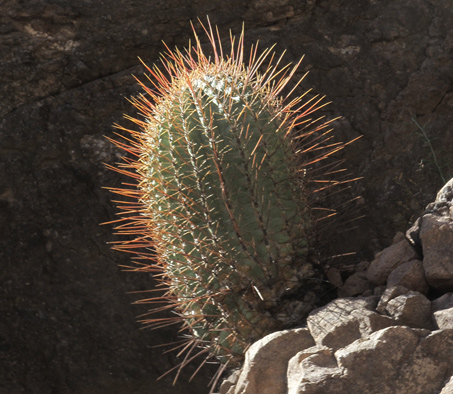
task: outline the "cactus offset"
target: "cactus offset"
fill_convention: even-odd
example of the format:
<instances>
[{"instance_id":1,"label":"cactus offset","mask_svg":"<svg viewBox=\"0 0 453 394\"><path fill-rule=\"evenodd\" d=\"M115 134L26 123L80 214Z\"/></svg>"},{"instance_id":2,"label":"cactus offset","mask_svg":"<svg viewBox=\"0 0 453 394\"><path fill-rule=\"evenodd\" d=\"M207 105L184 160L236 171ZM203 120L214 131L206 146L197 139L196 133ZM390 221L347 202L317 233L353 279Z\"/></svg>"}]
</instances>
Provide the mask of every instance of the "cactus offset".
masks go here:
<instances>
[{"instance_id":1,"label":"cactus offset","mask_svg":"<svg viewBox=\"0 0 453 394\"><path fill-rule=\"evenodd\" d=\"M121 242L116 248L129 251L132 247L153 249L136 252L147 260L140 260L136 270L159 272L158 278L166 287L165 295L144 302L167 302L179 318L146 319L145 324L158 327L180 320L191 335L183 349L188 352L182 366L198 355L214 356L224 364L237 365L250 344L269 333L293 323L308 313L314 306L312 294L304 287L307 280L316 279L319 274L312 257L316 221L310 201L314 179L309 177L310 167L342 148L345 144L325 144L328 122L311 118L312 113L323 106L322 98L315 96L303 103L304 96L291 99L279 97L299 66L281 68L269 49L258 55L257 47L252 48L247 66L243 61L243 34L237 42L231 38L231 53L224 55L218 37L209 26L205 30L212 45L212 58L206 56L195 33L196 45L185 52L169 51L162 59L168 77L156 67L148 69L154 89L141 84L146 94L132 101L144 116L144 120L131 119L142 127L140 132L128 130L134 138L126 144L115 142L136 156L135 160L129 159L117 170L138 179L138 190L113 190L136 200L137 204L124 206L126 224L118 226L119 233L138 234L135 242ZM308 160L308 154L314 151L319 153ZM299 300L287 295L298 293ZM130 211L138 212L137 216L130 217Z\"/></svg>"}]
</instances>

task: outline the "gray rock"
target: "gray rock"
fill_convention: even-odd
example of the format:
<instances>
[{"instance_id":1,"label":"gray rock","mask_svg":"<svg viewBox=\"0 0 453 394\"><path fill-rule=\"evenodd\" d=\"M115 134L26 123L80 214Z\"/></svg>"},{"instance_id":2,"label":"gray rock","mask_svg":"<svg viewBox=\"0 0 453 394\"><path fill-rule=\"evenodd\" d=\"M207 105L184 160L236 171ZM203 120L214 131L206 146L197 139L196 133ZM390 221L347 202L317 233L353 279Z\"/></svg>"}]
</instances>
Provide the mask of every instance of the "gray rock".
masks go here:
<instances>
[{"instance_id":1,"label":"gray rock","mask_svg":"<svg viewBox=\"0 0 453 394\"><path fill-rule=\"evenodd\" d=\"M288 394L311 393L315 393L325 386L325 381L337 377L341 377L341 371L332 352L329 348L321 346L316 346L297 353L289 362L287 378L288 378Z\"/></svg>"},{"instance_id":2,"label":"gray rock","mask_svg":"<svg viewBox=\"0 0 453 394\"><path fill-rule=\"evenodd\" d=\"M233 394L285 394L287 389L287 366L290 359L301 350L308 348L314 345L314 341L307 328L287 330L271 334L258 341L251 346L246 353L244 364L239 375Z\"/></svg>"},{"instance_id":3,"label":"gray rock","mask_svg":"<svg viewBox=\"0 0 453 394\"><path fill-rule=\"evenodd\" d=\"M421 394L438 392L442 387L445 376L450 376L453 370L453 330L444 330L434 331L426 336L426 330L419 330L420 340L414 352L405 360L404 360L399 368L399 374L397 382L399 388L398 392L402 394L409 393L417 393Z\"/></svg>"},{"instance_id":4,"label":"gray rock","mask_svg":"<svg viewBox=\"0 0 453 394\"><path fill-rule=\"evenodd\" d=\"M400 367L410 356L414 352L419 340L419 336L408 327L392 326L371 334L369 338L365 340L353 343L342 349L338 350L335 354L339 367L345 369L344 374L360 388L361 392L366 393L393 393L396 385ZM376 368L370 368L371 365L380 366Z\"/></svg>"},{"instance_id":5,"label":"gray rock","mask_svg":"<svg viewBox=\"0 0 453 394\"><path fill-rule=\"evenodd\" d=\"M453 307L453 293L447 293L432 301L432 307L433 311L437 311L443 309L447 309Z\"/></svg>"},{"instance_id":6,"label":"gray rock","mask_svg":"<svg viewBox=\"0 0 453 394\"><path fill-rule=\"evenodd\" d=\"M453 202L453 178L451 178L439 191L436 197L435 203L449 203Z\"/></svg>"},{"instance_id":7,"label":"gray rock","mask_svg":"<svg viewBox=\"0 0 453 394\"><path fill-rule=\"evenodd\" d=\"M453 217L453 203L452 199L453 191L453 177L441 188L437 194L435 201L431 203L426 207L425 211L422 216L417 219L411 227L406 231L406 236L409 241L416 249L422 256L423 253L422 248L422 244L420 238L420 231L424 216L428 214L433 214L443 216L448 216Z\"/></svg>"},{"instance_id":8,"label":"gray rock","mask_svg":"<svg viewBox=\"0 0 453 394\"><path fill-rule=\"evenodd\" d=\"M367 311L372 313L375 303L375 297L370 297L366 298L347 298L334 300L326 306L318 309L312 312L307 319L307 326L316 343L316 344L329 347L336 350L352 342L361 337L361 330L360 319ZM357 315L353 314L355 311L361 311Z\"/></svg>"},{"instance_id":9,"label":"gray rock","mask_svg":"<svg viewBox=\"0 0 453 394\"><path fill-rule=\"evenodd\" d=\"M424 276L424 272L423 265L422 261L418 260L412 260L407 262L400 265L391 272L388 278L387 283L387 287L398 286L402 286L408 289L420 292L420 293L427 294L429 287Z\"/></svg>"},{"instance_id":10,"label":"gray rock","mask_svg":"<svg viewBox=\"0 0 453 394\"><path fill-rule=\"evenodd\" d=\"M347 278L343 286L338 289L338 297L349 297L363 295L367 291L371 289L371 287L365 272L356 272Z\"/></svg>"},{"instance_id":11,"label":"gray rock","mask_svg":"<svg viewBox=\"0 0 453 394\"><path fill-rule=\"evenodd\" d=\"M342 286L343 285L343 281L341 276L341 272L337 267L332 267L327 270L326 275L327 279L331 285L338 288Z\"/></svg>"},{"instance_id":12,"label":"gray rock","mask_svg":"<svg viewBox=\"0 0 453 394\"><path fill-rule=\"evenodd\" d=\"M230 387L228 394L268 392L274 394L344 394L422 394L439 392L442 388L444 393L448 393L445 378L453 373L453 329L447 328L434 331L424 328L416 328L428 325L426 315L430 308L430 303L423 294L399 287L395 287L386 291L384 304L394 317L382 316L373 311L374 297L338 299L312 313L308 327L316 343L294 353L292 357L282 360L275 353L281 346L278 340L273 346L269 346L278 336L271 334L270 340L264 339L262 349L252 349L251 354L259 355L263 352L270 352L259 357L250 357L240 374L243 382L255 382L243 390L244 386ZM282 362L286 367L286 380L282 378L281 372ZM279 371L272 382L273 368ZM347 328L353 333L347 335ZM406 294L398 295L402 290ZM450 312L448 308L441 311ZM279 340L285 340L283 335Z\"/></svg>"},{"instance_id":13,"label":"gray rock","mask_svg":"<svg viewBox=\"0 0 453 394\"><path fill-rule=\"evenodd\" d=\"M452 394L453 392L453 376L451 376L449 380L446 382L445 386L444 386L439 394Z\"/></svg>"},{"instance_id":14,"label":"gray rock","mask_svg":"<svg viewBox=\"0 0 453 394\"><path fill-rule=\"evenodd\" d=\"M452 308L444 309L439 310L434 312L433 316L436 324L439 329L453 329L453 306Z\"/></svg>"},{"instance_id":15,"label":"gray rock","mask_svg":"<svg viewBox=\"0 0 453 394\"><path fill-rule=\"evenodd\" d=\"M402 286L394 286L386 288L381 297L376 308L377 311L382 314L386 314L386 307L389 301L403 294L406 294L409 290L406 288Z\"/></svg>"},{"instance_id":16,"label":"gray rock","mask_svg":"<svg viewBox=\"0 0 453 394\"><path fill-rule=\"evenodd\" d=\"M436 214L428 214L423 216L420 232L420 237L423 250L423 265L426 279L430 286L437 290L446 292L453 290L453 218L450 216L440 216Z\"/></svg>"},{"instance_id":17,"label":"gray rock","mask_svg":"<svg viewBox=\"0 0 453 394\"><path fill-rule=\"evenodd\" d=\"M418 255L416 251L406 239L403 239L380 252L375 256L375 260L372 261L367 271L367 277L369 281L377 285L381 285L385 284L390 273L400 265L411 260L417 259Z\"/></svg>"},{"instance_id":18,"label":"gray rock","mask_svg":"<svg viewBox=\"0 0 453 394\"><path fill-rule=\"evenodd\" d=\"M226 394L233 393L236 384L239 377L240 370L236 370L229 375L228 378L224 379L219 389L219 393L217 394Z\"/></svg>"},{"instance_id":19,"label":"gray rock","mask_svg":"<svg viewBox=\"0 0 453 394\"><path fill-rule=\"evenodd\" d=\"M387 312L397 324L418 328L433 328L433 324L431 314L431 302L421 293L411 291L405 294L395 297L388 302L385 308Z\"/></svg>"}]
</instances>

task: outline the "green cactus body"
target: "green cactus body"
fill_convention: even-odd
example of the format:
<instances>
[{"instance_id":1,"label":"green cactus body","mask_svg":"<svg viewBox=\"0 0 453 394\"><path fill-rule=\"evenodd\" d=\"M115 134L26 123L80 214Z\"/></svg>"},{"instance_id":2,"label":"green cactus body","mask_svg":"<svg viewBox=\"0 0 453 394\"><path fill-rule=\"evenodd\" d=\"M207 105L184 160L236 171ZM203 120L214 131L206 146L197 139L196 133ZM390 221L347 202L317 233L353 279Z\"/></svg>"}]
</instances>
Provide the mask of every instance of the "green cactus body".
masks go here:
<instances>
[{"instance_id":1,"label":"green cactus body","mask_svg":"<svg viewBox=\"0 0 453 394\"><path fill-rule=\"evenodd\" d=\"M285 301L286 295L300 289L304 280L316 274L309 257L312 244L314 225L307 186L306 171L309 166L302 152L317 148L317 141L308 148L299 142L314 133L322 134L326 124L310 118L310 114L322 105L317 97L303 105L301 96L286 104L278 96L298 68L279 70L278 63L269 66L259 75L257 70L271 54L268 49L258 58L254 47L248 67L243 64L243 35L235 46L233 39L231 54L224 57L212 31L207 31L213 50L213 61L205 55L196 35L196 46L183 55L180 51L170 52L163 60L170 77L166 77L155 67L149 71L157 92L141 84L150 98L143 96L133 101L146 118L139 122L142 132L132 132L136 140L129 148L139 159L128 164L136 170L139 183L138 192L119 192L139 199L138 217L128 218L130 225L119 229L125 232L136 229L139 247L148 239L153 249L152 264L141 263L140 270L160 271L160 279L167 289L164 298L174 309L191 335L190 343L202 347L201 353L216 357L223 363L238 364L251 343L282 327L294 317L296 306ZM337 146L319 154L317 160L328 156ZM304 131L295 132L295 124L301 124ZM129 243L118 248L129 249ZM166 321L159 319L157 325Z\"/></svg>"}]
</instances>

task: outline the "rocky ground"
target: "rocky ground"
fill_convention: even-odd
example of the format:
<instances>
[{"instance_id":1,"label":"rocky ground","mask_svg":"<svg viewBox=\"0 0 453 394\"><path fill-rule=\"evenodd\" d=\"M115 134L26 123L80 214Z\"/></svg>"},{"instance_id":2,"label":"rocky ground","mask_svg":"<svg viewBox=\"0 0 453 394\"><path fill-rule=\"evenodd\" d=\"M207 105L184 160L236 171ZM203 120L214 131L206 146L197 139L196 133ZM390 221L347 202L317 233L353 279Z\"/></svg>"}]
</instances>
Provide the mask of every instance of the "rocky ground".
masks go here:
<instances>
[{"instance_id":1,"label":"rocky ground","mask_svg":"<svg viewBox=\"0 0 453 394\"><path fill-rule=\"evenodd\" d=\"M129 305L141 295L125 293L151 288L151 277L123 272L117 266L128 263L130 257L111 251L108 242L115 240L110 227L98 224L116 218L110 194L102 186L116 187L125 181L102 165L118 161L120 153L103 137L113 135L113 122L131 127L122 118L122 113L135 114L126 99L139 91L131 74L143 74L137 56L150 64L157 61L165 39L170 47L186 45L191 35L189 21L209 15L227 40L229 27L237 34L245 21L247 45L260 40L262 48L277 43L277 52L286 51L286 61L295 61L306 54L299 74L311 71L298 93L312 87L333 102L322 114L329 117L344 116L334 123L337 138L345 141L363 137L342 154L353 176L363 176L344 195L362 196L357 207L366 216L336 245L331 245L332 253L357 252L351 263L372 260L374 254L391 245L394 234L409 228L451 173L453 141L452 41L453 11L449 0L354 1L328 0L295 0L167 1L117 0L94 1L58 0L0 1L0 256L2 285L0 289L0 394L93 393L205 393L214 369L205 368L190 385L185 382L195 368L188 367L177 386L172 386L172 376L156 382L158 376L177 362L173 354L164 354L152 346L173 341L177 331L140 331L134 317L146 311L146 307ZM359 295L370 278L359 271L352 280L336 276L344 295ZM420 258L411 259L400 265L392 280L398 281L409 264L420 271ZM424 126L425 136L412 119ZM372 273L373 262L365 270Z\"/></svg>"},{"instance_id":2,"label":"rocky ground","mask_svg":"<svg viewBox=\"0 0 453 394\"><path fill-rule=\"evenodd\" d=\"M439 193L435 202L429 205L424 213L406 235L398 233L392 245L377 254L371 264L365 261L356 267L356 272L348 277L344 283L338 282L338 292L340 297L311 313L302 327L273 333L253 344L248 351L242 369L235 372L221 384L220 394L343 394L423 394L432 393L448 394L453 392L453 177Z\"/></svg>"}]
</instances>

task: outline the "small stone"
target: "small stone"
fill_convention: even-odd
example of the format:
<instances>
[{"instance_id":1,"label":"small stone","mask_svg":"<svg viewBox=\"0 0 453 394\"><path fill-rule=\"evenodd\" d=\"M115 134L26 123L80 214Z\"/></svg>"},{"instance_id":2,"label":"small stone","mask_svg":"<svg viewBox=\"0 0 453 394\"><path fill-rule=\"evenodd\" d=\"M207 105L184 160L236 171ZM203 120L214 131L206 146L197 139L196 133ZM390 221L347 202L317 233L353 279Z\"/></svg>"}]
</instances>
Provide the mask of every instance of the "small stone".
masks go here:
<instances>
[{"instance_id":1,"label":"small stone","mask_svg":"<svg viewBox=\"0 0 453 394\"><path fill-rule=\"evenodd\" d=\"M374 310L375 297L369 297L367 298L347 298L337 299L331 302L327 305L312 312L307 319L307 326L316 343L316 344L329 347L335 350L347 345L351 343L357 339L361 338L360 320L357 316L353 315L353 311Z\"/></svg>"},{"instance_id":2,"label":"small stone","mask_svg":"<svg viewBox=\"0 0 453 394\"><path fill-rule=\"evenodd\" d=\"M244 364L240 373L233 394L285 394L287 391L287 366L290 359L300 351L307 348L312 347L315 343L307 328L299 328L301 329L286 330L273 333L254 343L246 352Z\"/></svg>"},{"instance_id":3,"label":"small stone","mask_svg":"<svg viewBox=\"0 0 453 394\"><path fill-rule=\"evenodd\" d=\"M287 381L288 379L288 394L297 394L309 392L307 386L317 385L328 379L332 379L333 376L340 376L341 372L333 355L331 349L321 346L315 346L298 353L289 361L288 366Z\"/></svg>"},{"instance_id":4,"label":"small stone","mask_svg":"<svg viewBox=\"0 0 453 394\"><path fill-rule=\"evenodd\" d=\"M407 262L400 265L391 272L388 278L387 283L388 287L397 285L405 287L410 290L417 291L423 294L427 294L429 290L429 286L424 276L423 263L419 260L412 260Z\"/></svg>"},{"instance_id":5,"label":"small stone","mask_svg":"<svg viewBox=\"0 0 453 394\"><path fill-rule=\"evenodd\" d=\"M445 292L449 291L453 291L453 218L450 216L442 216L434 214L425 214L423 218L421 226L420 235L424 256L423 261L423 266L428 284L435 289Z\"/></svg>"},{"instance_id":6,"label":"small stone","mask_svg":"<svg viewBox=\"0 0 453 394\"><path fill-rule=\"evenodd\" d=\"M331 284L337 288L341 287L343 285L343 281L341 276L341 272L338 268L332 267L327 270L326 275L327 279Z\"/></svg>"},{"instance_id":7,"label":"small stone","mask_svg":"<svg viewBox=\"0 0 453 394\"><path fill-rule=\"evenodd\" d=\"M370 262L366 261L362 261L358 263L354 268L355 271L358 272L366 271L368 268L370 264Z\"/></svg>"},{"instance_id":8,"label":"small stone","mask_svg":"<svg viewBox=\"0 0 453 394\"><path fill-rule=\"evenodd\" d=\"M449 369L450 374L453 373L453 330L449 329L443 330L437 330L433 331L428 335L421 339L419 346L421 355L428 356L434 359L439 363L443 362L447 364Z\"/></svg>"},{"instance_id":9,"label":"small stone","mask_svg":"<svg viewBox=\"0 0 453 394\"><path fill-rule=\"evenodd\" d=\"M379 286L375 287L372 294L375 296L380 297L383 295L386 289L386 286Z\"/></svg>"},{"instance_id":10,"label":"small stone","mask_svg":"<svg viewBox=\"0 0 453 394\"><path fill-rule=\"evenodd\" d=\"M444 309L436 311L433 315L436 324L439 329L453 329L453 308L448 308L450 309Z\"/></svg>"},{"instance_id":11,"label":"small stone","mask_svg":"<svg viewBox=\"0 0 453 394\"><path fill-rule=\"evenodd\" d=\"M409 291L407 294L401 295L389 301L385 309L398 325L403 325L418 328L425 328L429 329L433 327L433 324L431 316L431 302L421 293Z\"/></svg>"},{"instance_id":12,"label":"small stone","mask_svg":"<svg viewBox=\"0 0 453 394\"><path fill-rule=\"evenodd\" d=\"M406 239L402 239L402 240L390 246L377 254L375 260L372 261L367 271L367 277L369 281L380 286L386 284L388 276L395 268L404 263L418 258L418 254Z\"/></svg>"},{"instance_id":13,"label":"small stone","mask_svg":"<svg viewBox=\"0 0 453 394\"><path fill-rule=\"evenodd\" d=\"M365 272L356 272L346 279L345 283L342 287L338 289L338 297L350 297L362 295L366 291L372 289L369 283Z\"/></svg>"},{"instance_id":14,"label":"small stone","mask_svg":"<svg viewBox=\"0 0 453 394\"><path fill-rule=\"evenodd\" d=\"M405 234L402 232L400 231L396 233L392 240L392 244L396 244L405 239Z\"/></svg>"},{"instance_id":15,"label":"small stone","mask_svg":"<svg viewBox=\"0 0 453 394\"><path fill-rule=\"evenodd\" d=\"M223 381L221 385L219 390L219 394L229 394L234 392L234 387L238 379L240 371L236 370L228 376L228 378Z\"/></svg>"},{"instance_id":16,"label":"small stone","mask_svg":"<svg viewBox=\"0 0 453 394\"><path fill-rule=\"evenodd\" d=\"M445 377L450 376L453 369L453 354L452 350L453 340L453 330L439 330L432 332L428 330L421 330L413 329L412 331L420 336L419 342L416 348L408 358L402 362L399 368L400 372L396 380L399 384L399 390L394 393L404 394L408 393L415 394L438 393L442 388Z\"/></svg>"},{"instance_id":17,"label":"small stone","mask_svg":"<svg viewBox=\"0 0 453 394\"><path fill-rule=\"evenodd\" d=\"M359 387L361 393L394 393L398 382L399 367L406 361L415 349L419 340L419 336L408 327L396 326L392 326L371 334L369 338L363 341L357 341L344 348L341 349L334 353L340 369L345 370L344 374L349 375L350 380ZM359 391L354 391L354 393L359 393Z\"/></svg>"},{"instance_id":18,"label":"small stone","mask_svg":"<svg viewBox=\"0 0 453 394\"><path fill-rule=\"evenodd\" d=\"M379 313L384 314L386 313L386 307L389 301L403 294L406 294L409 290L406 288L402 286L393 286L386 289L385 290L381 297L376 309Z\"/></svg>"},{"instance_id":19,"label":"small stone","mask_svg":"<svg viewBox=\"0 0 453 394\"><path fill-rule=\"evenodd\" d=\"M447 293L432 301L432 310L435 311L439 311L437 310L452 308L453 306L453 293Z\"/></svg>"}]
</instances>

